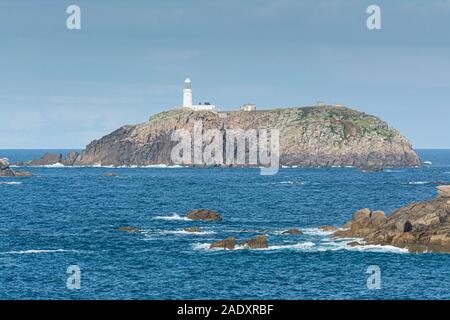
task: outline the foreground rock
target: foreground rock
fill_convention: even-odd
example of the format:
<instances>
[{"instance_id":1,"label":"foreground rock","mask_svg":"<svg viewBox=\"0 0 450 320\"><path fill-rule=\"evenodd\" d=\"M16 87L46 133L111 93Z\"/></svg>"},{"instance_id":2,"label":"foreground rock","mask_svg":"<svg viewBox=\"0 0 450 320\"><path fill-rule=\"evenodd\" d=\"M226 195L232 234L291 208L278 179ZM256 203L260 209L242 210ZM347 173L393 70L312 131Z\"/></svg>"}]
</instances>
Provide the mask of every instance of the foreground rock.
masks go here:
<instances>
[{"instance_id":1,"label":"foreground rock","mask_svg":"<svg viewBox=\"0 0 450 320\"><path fill-rule=\"evenodd\" d=\"M32 173L27 171L15 171L10 168L10 165L8 159L4 158L0 158L0 177L27 177L32 176Z\"/></svg>"},{"instance_id":2,"label":"foreground rock","mask_svg":"<svg viewBox=\"0 0 450 320\"><path fill-rule=\"evenodd\" d=\"M368 209L363 209L358 211L354 214L353 219L343 226L348 229L336 231L333 235L338 238L362 238L366 244L391 245L407 249L413 252L441 252L450 253L450 197L448 193L450 186L439 186L438 189L439 196L432 200L413 203L400 208L391 215L386 217L383 211L371 211Z\"/></svg>"},{"instance_id":3,"label":"foreground rock","mask_svg":"<svg viewBox=\"0 0 450 320\"><path fill-rule=\"evenodd\" d=\"M171 155L172 149L179 143L171 139L174 130L181 129L193 132L194 124L202 121L204 130L217 129L224 133L226 129L280 129L280 165L310 167L354 166L364 170L376 171L386 167L397 167L420 166L421 164L409 141L383 121L376 117L340 106L318 106L264 110L256 112L232 111L224 112L183 110L179 109L162 112L151 117L149 121L141 124L124 126L98 140L92 141L80 155L71 155L69 163L79 166L88 166L98 164L106 166L144 166L161 164L174 165ZM224 146L226 143L226 135L224 134ZM241 166L241 164L233 164L230 166Z\"/></svg>"},{"instance_id":4,"label":"foreground rock","mask_svg":"<svg viewBox=\"0 0 450 320\"><path fill-rule=\"evenodd\" d=\"M210 249L225 249L232 250L235 248L236 244L236 238L232 237L229 237L229 238L222 240L214 242L210 245Z\"/></svg>"},{"instance_id":5,"label":"foreground rock","mask_svg":"<svg viewBox=\"0 0 450 320\"><path fill-rule=\"evenodd\" d=\"M192 211L191 211L187 214L187 218L191 220L214 221L218 221L222 220L221 216L217 213L211 210L205 209L197 209Z\"/></svg>"}]
</instances>

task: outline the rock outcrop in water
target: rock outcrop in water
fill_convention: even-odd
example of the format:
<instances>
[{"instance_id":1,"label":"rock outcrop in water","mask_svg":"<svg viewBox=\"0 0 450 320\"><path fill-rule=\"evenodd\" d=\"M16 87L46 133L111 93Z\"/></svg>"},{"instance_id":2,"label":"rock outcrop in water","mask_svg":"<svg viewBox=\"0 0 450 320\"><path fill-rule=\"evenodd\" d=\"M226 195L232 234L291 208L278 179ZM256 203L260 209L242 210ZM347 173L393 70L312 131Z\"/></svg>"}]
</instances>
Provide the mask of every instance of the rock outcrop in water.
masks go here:
<instances>
[{"instance_id":1,"label":"rock outcrop in water","mask_svg":"<svg viewBox=\"0 0 450 320\"><path fill-rule=\"evenodd\" d=\"M191 220L213 221L218 221L222 220L221 216L217 213L211 210L205 209L197 209L191 211L187 214L187 218Z\"/></svg>"},{"instance_id":2,"label":"rock outcrop in water","mask_svg":"<svg viewBox=\"0 0 450 320\"><path fill-rule=\"evenodd\" d=\"M439 196L434 199L427 201L413 203L400 208L391 215L386 217L383 211L371 211L367 209L360 210L354 214L353 219L344 225L344 230L335 231L334 236L340 238L362 238L366 244L387 245L391 245L407 249L413 252L441 252L450 253L450 186L438 186Z\"/></svg>"},{"instance_id":3,"label":"rock outcrop in water","mask_svg":"<svg viewBox=\"0 0 450 320\"><path fill-rule=\"evenodd\" d=\"M57 161L66 165L90 166L100 164L106 166L144 166L160 164L173 165L171 158L171 151L178 142L170 140L175 129L185 129L192 132L195 122L203 121L203 130L218 129L222 132L229 129L280 129L280 164L288 166L313 167L355 166L365 170L376 171L384 167L397 167L420 166L421 164L409 141L377 117L343 107L333 106L321 106L319 107L309 107L265 110L249 112L243 111L218 112L214 111L171 110L154 115L148 122L136 125L126 125L98 140L92 141L81 154L72 153ZM57 159L52 157L43 161L28 163L32 165L49 164Z\"/></svg>"},{"instance_id":4,"label":"rock outcrop in water","mask_svg":"<svg viewBox=\"0 0 450 320\"><path fill-rule=\"evenodd\" d=\"M23 171L15 171L10 168L10 165L8 159L4 158L0 158L0 177L25 177L32 176L32 174L31 172Z\"/></svg>"}]
</instances>

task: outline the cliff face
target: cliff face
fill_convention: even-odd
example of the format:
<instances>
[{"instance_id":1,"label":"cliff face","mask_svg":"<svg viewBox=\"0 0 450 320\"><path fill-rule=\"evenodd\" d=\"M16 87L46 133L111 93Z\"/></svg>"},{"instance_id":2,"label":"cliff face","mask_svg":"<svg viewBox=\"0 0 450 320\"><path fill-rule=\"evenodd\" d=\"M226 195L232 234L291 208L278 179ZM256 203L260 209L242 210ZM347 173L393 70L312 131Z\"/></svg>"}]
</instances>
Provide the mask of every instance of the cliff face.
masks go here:
<instances>
[{"instance_id":1,"label":"cliff face","mask_svg":"<svg viewBox=\"0 0 450 320\"><path fill-rule=\"evenodd\" d=\"M379 167L394 167L417 166L422 165L409 141L378 118L343 107L304 107L298 108L279 109L247 112L243 111L221 112L208 111L172 110L154 115L148 122L132 126L127 125L89 144L83 152L70 161L72 165L92 165L97 164L118 166L167 164L171 166L171 150L179 142L171 141L172 132L177 129L186 129L193 133L194 124L198 121L203 121L203 130L216 129L223 131L229 129L280 129L280 165L295 165L303 167L334 166L354 166L362 168Z\"/></svg>"}]
</instances>

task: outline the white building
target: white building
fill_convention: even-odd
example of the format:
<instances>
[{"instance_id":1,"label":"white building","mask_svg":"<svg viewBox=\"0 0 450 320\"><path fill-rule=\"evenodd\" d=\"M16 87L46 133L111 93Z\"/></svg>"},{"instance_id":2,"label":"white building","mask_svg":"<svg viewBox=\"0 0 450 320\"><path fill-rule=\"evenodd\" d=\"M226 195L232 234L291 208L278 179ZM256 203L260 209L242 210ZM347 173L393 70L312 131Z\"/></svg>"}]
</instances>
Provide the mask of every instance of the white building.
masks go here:
<instances>
[{"instance_id":1,"label":"white building","mask_svg":"<svg viewBox=\"0 0 450 320\"><path fill-rule=\"evenodd\" d=\"M193 104L192 94L191 81L188 77L184 82L183 97L183 108L187 108L198 111L199 110L215 110L216 106L209 103L210 102L201 103L194 105Z\"/></svg>"},{"instance_id":2,"label":"white building","mask_svg":"<svg viewBox=\"0 0 450 320\"><path fill-rule=\"evenodd\" d=\"M242 111L255 111L256 109L256 105L254 104L245 104L240 107L241 112Z\"/></svg>"}]
</instances>

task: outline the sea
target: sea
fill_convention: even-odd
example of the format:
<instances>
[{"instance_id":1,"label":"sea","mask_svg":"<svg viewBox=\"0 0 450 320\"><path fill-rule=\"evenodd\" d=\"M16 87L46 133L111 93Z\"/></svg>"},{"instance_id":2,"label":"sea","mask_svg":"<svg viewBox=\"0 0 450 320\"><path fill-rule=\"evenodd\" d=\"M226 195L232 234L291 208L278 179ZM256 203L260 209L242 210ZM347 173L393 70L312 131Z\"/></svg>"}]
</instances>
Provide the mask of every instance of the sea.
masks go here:
<instances>
[{"instance_id":1,"label":"sea","mask_svg":"<svg viewBox=\"0 0 450 320\"><path fill-rule=\"evenodd\" d=\"M15 168L33 172L30 178L0 178L0 299L300 299L450 299L450 254L425 253L419 254L389 246L352 247L347 245L352 239L336 240L318 228L323 225L343 226L358 209L382 210L389 214L402 205L435 197L437 184L450 184L450 150L417 150L422 160L433 164L421 168L388 169L383 172L361 172L353 168L283 168L275 175L263 177L258 169L209 169L159 166L142 168L78 167L50 167ZM208 248L213 241L231 237L243 241L258 235L268 235L268 249L250 250L240 246L235 250L212 250ZM202 222L187 220L186 213L199 207L216 210L224 220L216 222ZM13 161L25 161L39 157L49 150L0 150L0 157L6 157ZM282 235L283 230L298 228L304 233L299 235ZM134 227L139 230L134 233L119 231L120 227ZM202 229L196 233L185 232L184 228L196 226ZM103 173L116 173L116 177L104 177ZM50 150L67 154L68 150Z\"/></svg>"}]
</instances>

